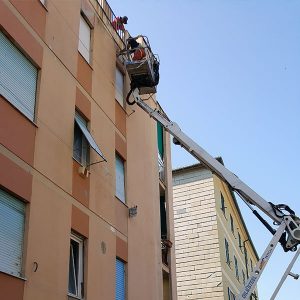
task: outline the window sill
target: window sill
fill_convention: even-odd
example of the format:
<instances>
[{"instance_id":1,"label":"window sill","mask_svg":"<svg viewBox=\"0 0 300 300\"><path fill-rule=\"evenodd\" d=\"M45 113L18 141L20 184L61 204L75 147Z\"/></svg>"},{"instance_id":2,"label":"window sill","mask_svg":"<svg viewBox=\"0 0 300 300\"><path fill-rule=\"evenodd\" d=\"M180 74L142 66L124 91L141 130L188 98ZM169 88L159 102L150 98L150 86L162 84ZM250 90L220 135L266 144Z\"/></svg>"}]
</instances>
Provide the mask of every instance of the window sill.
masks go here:
<instances>
[{"instance_id":1,"label":"window sill","mask_svg":"<svg viewBox=\"0 0 300 300\"><path fill-rule=\"evenodd\" d=\"M83 165L81 162L76 159L77 158L72 157L75 162L79 164L79 166L83 167L88 168L87 165Z\"/></svg>"},{"instance_id":2,"label":"window sill","mask_svg":"<svg viewBox=\"0 0 300 300\"><path fill-rule=\"evenodd\" d=\"M48 9L47 10L46 3L44 4L41 1L39 1L41 6L48 12ZM46 1L46 2L48 2Z\"/></svg>"},{"instance_id":3,"label":"window sill","mask_svg":"<svg viewBox=\"0 0 300 300\"><path fill-rule=\"evenodd\" d=\"M4 271L0 271L0 273L4 274L11 277L22 280L22 281L26 281L28 280L24 277L19 276L8 273Z\"/></svg>"},{"instance_id":4,"label":"window sill","mask_svg":"<svg viewBox=\"0 0 300 300\"><path fill-rule=\"evenodd\" d=\"M81 300L84 298L76 296L71 294L67 294L68 298L68 300L74 300L72 299Z\"/></svg>"},{"instance_id":5,"label":"window sill","mask_svg":"<svg viewBox=\"0 0 300 300\"><path fill-rule=\"evenodd\" d=\"M120 202L125 206L128 208L129 208L127 204L125 203L127 202L124 202L115 195L115 199L116 199Z\"/></svg>"},{"instance_id":6,"label":"window sill","mask_svg":"<svg viewBox=\"0 0 300 300\"><path fill-rule=\"evenodd\" d=\"M93 72L93 68L90 62L88 62L84 56L79 52L79 51L78 49L78 54L81 56L84 61L89 67Z\"/></svg>"},{"instance_id":7,"label":"window sill","mask_svg":"<svg viewBox=\"0 0 300 300\"><path fill-rule=\"evenodd\" d=\"M123 99L123 101L124 105L122 105L115 97L115 100L117 103L126 114L126 111L125 106L126 108L125 103L125 99Z\"/></svg>"}]
</instances>

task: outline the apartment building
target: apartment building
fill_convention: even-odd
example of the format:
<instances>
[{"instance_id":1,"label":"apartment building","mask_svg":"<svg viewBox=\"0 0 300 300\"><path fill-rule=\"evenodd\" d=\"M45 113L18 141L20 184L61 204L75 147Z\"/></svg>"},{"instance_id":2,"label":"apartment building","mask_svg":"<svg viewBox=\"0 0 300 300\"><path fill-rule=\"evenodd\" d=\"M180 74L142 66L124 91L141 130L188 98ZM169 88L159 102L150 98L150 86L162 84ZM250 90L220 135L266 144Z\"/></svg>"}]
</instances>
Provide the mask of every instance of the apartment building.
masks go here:
<instances>
[{"instance_id":1,"label":"apartment building","mask_svg":"<svg viewBox=\"0 0 300 300\"><path fill-rule=\"evenodd\" d=\"M112 22L116 17L106 0L1 0L0 5L0 252L0 298L10 300L123 299L177 299L176 292L172 201L172 174L171 170L169 137L160 126L141 110L128 107L124 100L130 84L126 71L117 54L123 47L127 33L114 27Z\"/></svg>"},{"instance_id":2,"label":"apartment building","mask_svg":"<svg viewBox=\"0 0 300 300\"><path fill-rule=\"evenodd\" d=\"M258 259L256 251L250 237L233 193L227 184L214 175L202 163L197 164L173 170L173 191L175 234L175 247L178 299L183 300L190 299L231 300L235 299L251 272ZM258 299L256 290L251 296L251 300ZM219 162L224 163L220 157Z\"/></svg>"}]
</instances>

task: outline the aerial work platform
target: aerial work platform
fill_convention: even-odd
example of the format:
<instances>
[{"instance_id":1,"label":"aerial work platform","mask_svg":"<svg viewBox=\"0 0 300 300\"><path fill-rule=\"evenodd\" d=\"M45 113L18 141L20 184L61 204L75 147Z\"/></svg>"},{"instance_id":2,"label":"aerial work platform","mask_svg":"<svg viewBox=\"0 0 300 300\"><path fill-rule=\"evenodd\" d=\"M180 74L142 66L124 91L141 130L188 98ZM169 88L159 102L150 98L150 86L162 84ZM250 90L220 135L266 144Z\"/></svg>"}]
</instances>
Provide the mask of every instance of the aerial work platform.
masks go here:
<instances>
[{"instance_id":1,"label":"aerial work platform","mask_svg":"<svg viewBox=\"0 0 300 300\"><path fill-rule=\"evenodd\" d=\"M120 52L120 54L123 57L125 66L131 81L131 89L139 88L139 95L147 94L156 93L156 87L159 81L159 61L158 56L153 54L151 50L150 44L146 36L140 35L136 37L129 37L126 41L125 49Z\"/></svg>"}]
</instances>

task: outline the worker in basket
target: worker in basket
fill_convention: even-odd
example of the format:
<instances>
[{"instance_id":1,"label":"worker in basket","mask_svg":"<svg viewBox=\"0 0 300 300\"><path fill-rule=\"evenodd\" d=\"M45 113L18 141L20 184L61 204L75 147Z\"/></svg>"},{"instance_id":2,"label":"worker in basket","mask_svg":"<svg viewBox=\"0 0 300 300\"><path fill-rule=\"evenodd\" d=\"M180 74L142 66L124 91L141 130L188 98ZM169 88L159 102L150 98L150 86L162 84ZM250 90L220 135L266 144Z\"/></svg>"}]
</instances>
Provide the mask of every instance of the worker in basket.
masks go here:
<instances>
[{"instance_id":1,"label":"worker in basket","mask_svg":"<svg viewBox=\"0 0 300 300\"><path fill-rule=\"evenodd\" d=\"M134 61L142 60L143 59L146 57L146 53L145 50L139 42L137 42L137 38L139 37L133 38L134 37L129 37L127 40L127 46L129 50L130 48L130 53L133 54L132 59Z\"/></svg>"}]
</instances>

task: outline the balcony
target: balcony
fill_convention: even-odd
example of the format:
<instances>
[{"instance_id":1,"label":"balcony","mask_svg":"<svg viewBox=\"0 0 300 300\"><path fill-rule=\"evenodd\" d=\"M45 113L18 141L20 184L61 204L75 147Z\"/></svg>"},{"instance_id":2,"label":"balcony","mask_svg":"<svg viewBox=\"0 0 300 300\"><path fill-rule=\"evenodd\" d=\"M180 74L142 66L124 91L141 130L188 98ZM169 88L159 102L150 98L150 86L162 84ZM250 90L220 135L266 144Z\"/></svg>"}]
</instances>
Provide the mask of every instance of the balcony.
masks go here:
<instances>
[{"instance_id":1,"label":"balcony","mask_svg":"<svg viewBox=\"0 0 300 300\"><path fill-rule=\"evenodd\" d=\"M117 17L106 0L90 0L91 3L95 9L98 15L103 22L105 26L109 31L118 45L123 48L125 44L125 41L127 37L126 31L123 31L119 29L115 29L112 24L113 24L114 19L115 21Z\"/></svg>"},{"instance_id":2,"label":"balcony","mask_svg":"<svg viewBox=\"0 0 300 300\"><path fill-rule=\"evenodd\" d=\"M161 242L162 259L162 263L167 266L169 266L169 262L168 260L169 254L168 256L171 246L172 248L172 242L170 240L166 239L162 239Z\"/></svg>"},{"instance_id":3,"label":"balcony","mask_svg":"<svg viewBox=\"0 0 300 300\"><path fill-rule=\"evenodd\" d=\"M164 163L159 154L158 157L158 166L159 174L159 178L163 184L164 182L165 184L165 172Z\"/></svg>"}]
</instances>

